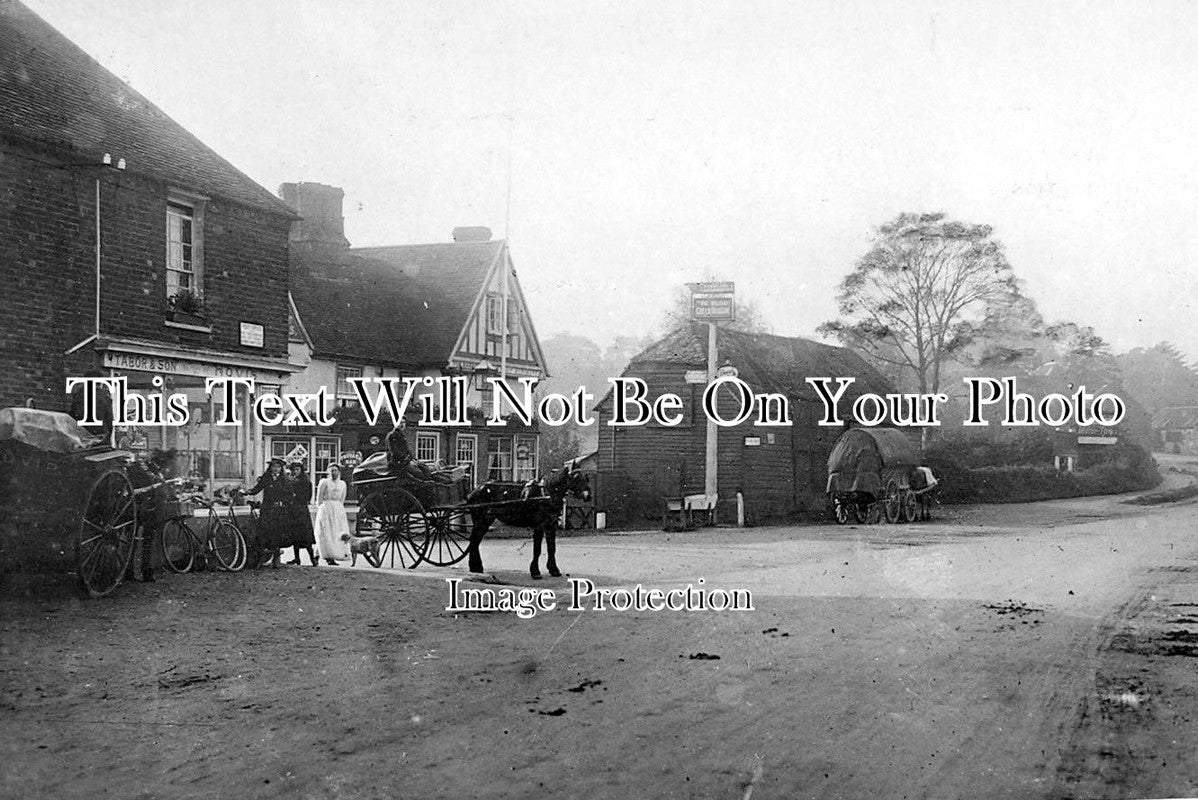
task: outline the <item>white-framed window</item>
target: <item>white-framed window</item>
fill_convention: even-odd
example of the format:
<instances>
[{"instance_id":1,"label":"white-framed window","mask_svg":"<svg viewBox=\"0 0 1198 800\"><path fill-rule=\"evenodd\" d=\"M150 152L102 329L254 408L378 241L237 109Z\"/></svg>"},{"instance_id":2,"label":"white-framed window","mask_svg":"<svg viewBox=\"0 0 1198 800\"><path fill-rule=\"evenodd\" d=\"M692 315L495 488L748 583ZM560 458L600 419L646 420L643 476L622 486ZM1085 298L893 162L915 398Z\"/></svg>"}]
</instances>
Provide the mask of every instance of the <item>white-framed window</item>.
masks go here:
<instances>
[{"instance_id":1,"label":"white-framed window","mask_svg":"<svg viewBox=\"0 0 1198 800\"><path fill-rule=\"evenodd\" d=\"M457 434L456 443L455 464L460 467L467 467L471 486L475 485L477 466L477 446L478 438L476 434Z\"/></svg>"},{"instance_id":2,"label":"white-framed window","mask_svg":"<svg viewBox=\"0 0 1198 800\"><path fill-rule=\"evenodd\" d=\"M513 443L511 437L492 437L488 444L488 480L497 481L512 481L512 469Z\"/></svg>"},{"instance_id":3,"label":"white-framed window","mask_svg":"<svg viewBox=\"0 0 1198 800\"><path fill-rule=\"evenodd\" d=\"M538 465L538 448L539 438L531 436L515 436L515 480L522 482L530 481L536 478Z\"/></svg>"},{"instance_id":4,"label":"white-framed window","mask_svg":"<svg viewBox=\"0 0 1198 800\"><path fill-rule=\"evenodd\" d=\"M190 292L201 297L203 292L202 226L203 206L196 201L172 195L168 200L166 224L167 241L166 264L166 289L168 297L174 297L183 292Z\"/></svg>"},{"instance_id":5,"label":"white-framed window","mask_svg":"<svg viewBox=\"0 0 1198 800\"><path fill-rule=\"evenodd\" d=\"M357 395L349 381L350 378L359 378L363 377L363 367L358 367L346 366L338 365L336 371L336 397L341 398L356 399Z\"/></svg>"},{"instance_id":6,"label":"white-framed window","mask_svg":"<svg viewBox=\"0 0 1198 800\"><path fill-rule=\"evenodd\" d=\"M434 464L439 461L439 446L440 438L437 433L425 432L418 432L416 435L416 451L415 456L417 460L427 464Z\"/></svg>"},{"instance_id":7,"label":"white-framed window","mask_svg":"<svg viewBox=\"0 0 1198 800\"><path fill-rule=\"evenodd\" d=\"M494 334L498 335L503 333L503 299L501 295L489 293L486 298L486 330L488 334Z\"/></svg>"}]
</instances>

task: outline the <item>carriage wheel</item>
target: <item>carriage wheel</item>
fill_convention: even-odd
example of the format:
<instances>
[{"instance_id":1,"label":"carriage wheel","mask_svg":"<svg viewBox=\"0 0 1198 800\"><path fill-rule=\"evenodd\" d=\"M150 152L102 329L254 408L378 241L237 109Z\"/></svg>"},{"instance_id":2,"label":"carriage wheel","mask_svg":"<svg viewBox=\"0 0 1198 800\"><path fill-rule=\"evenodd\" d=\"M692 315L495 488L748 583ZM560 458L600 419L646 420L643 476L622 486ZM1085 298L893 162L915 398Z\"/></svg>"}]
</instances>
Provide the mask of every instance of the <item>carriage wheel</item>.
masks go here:
<instances>
[{"instance_id":1,"label":"carriage wheel","mask_svg":"<svg viewBox=\"0 0 1198 800\"><path fill-rule=\"evenodd\" d=\"M361 501L356 521L356 535L375 538L378 544L376 561L367 559L375 567L402 568L414 568L422 558L422 547L429 534L429 525L422 505L413 495L400 488L385 488L367 496Z\"/></svg>"},{"instance_id":2,"label":"carriage wheel","mask_svg":"<svg viewBox=\"0 0 1198 800\"><path fill-rule=\"evenodd\" d=\"M918 516L919 511L917 498L915 494L912 490L908 489L904 491L902 498L902 510L904 520L909 523L915 522Z\"/></svg>"},{"instance_id":3,"label":"carriage wheel","mask_svg":"<svg viewBox=\"0 0 1198 800\"><path fill-rule=\"evenodd\" d=\"M169 571L175 573L185 573L190 571L195 561L195 548L193 538L182 519L178 518L171 518L165 523L161 532L160 543L164 567Z\"/></svg>"},{"instance_id":4,"label":"carriage wheel","mask_svg":"<svg viewBox=\"0 0 1198 800\"><path fill-rule=\"evenodd\" d=\"M835 517L837 524L847 524L849 517L849 508L844 504L839 502L835 504Z\"/></svg>"},{"instance_id":5,"label":"carriage wheel","mask_svg":"<svg viewBox=\"0 0 1198 800\"><path fill-rule=\"evenodd\" d=\"M897 483L892 480L887 484L883 504L883 512L887 523L894 524L899 521L901 510L901 495Z\"/></svg>"},{"instance_id":6,"label":"carriage wheel","mask_svg":"<svg viewBox=\"0 0 1198 800\"><path fill-rule=\"evenodd\" d=\"M869 504L854 503L852 507L852 511L855 521L859 524L873 524L869 522Z\"/></svg>"},{"instance_id":7,"label":"carriage wheel","mask_svg":"<svg viewBox=\"0 0 1198 800\"><path fill-rule=\"evenodd\" d=\"M97 598L105 596L117 588L123 580L126 568L132 555L136 528L136 503L132 485L122 470L110 469L101 474L92 484L80 521L76 550L78 575L83 586L90 596Z\"/></svg>"},{"instance_id":8,"label":"carriage wheel","mask_svg":"<svg viewBox=\"0 0 1198 800\"><path fill-rule=\"evenodd\" d=\"M238 528L226 521L217 521L210 533L211 548L220 567L228 571L236 571L242 568L246 559L245 545Z\"/></svg>"},{"instance_id":9,"label":"carriage wheel","mask_svg":"<svg viewBox=\"0 0 1198 800\"><path fill-rule=\"evenodd\" d=\"M429 532L422 551L423 559L434 566L449 566L462 560L468 552L472 529L471 517L460 509L437 509L428 512Z\"/></svg>"}]
</instances>

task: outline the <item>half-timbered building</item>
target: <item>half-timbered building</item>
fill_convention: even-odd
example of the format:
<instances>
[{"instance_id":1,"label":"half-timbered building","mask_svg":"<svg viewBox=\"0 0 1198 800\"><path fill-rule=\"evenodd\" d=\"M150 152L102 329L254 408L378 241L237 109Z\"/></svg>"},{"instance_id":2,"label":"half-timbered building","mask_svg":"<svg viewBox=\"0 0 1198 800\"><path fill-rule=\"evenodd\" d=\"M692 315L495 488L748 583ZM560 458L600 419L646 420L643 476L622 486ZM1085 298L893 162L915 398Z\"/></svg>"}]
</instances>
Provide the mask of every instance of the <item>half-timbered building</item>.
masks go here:
<instances>
[{"instance_id":1,"label":"half-timbered building","mask_svg":"<svg viewBox=\"0 0 1198 800\"><path fill-rule=\"evenodd\" d=\"M506 241L492 239L487 228L455 228L451 242L352 249L345 240L341 210L343 194L339 188L312 183L284 184L280 194L305 218L293 227L291 244L292 358L303 370L293 382L296 391L312 392L326 386L333 427L272 430L268 448L271 455L304 462L316 478L334 461L346 463L380 449L392 423L386 413L372 426L366 423L351 378L456 377L467 382L466 413L470 426L419 425L418 403L409 406L407 434L412 451L421 462L468 466L474 482L530 479L538 473L539 434L535 426L525 426L508 415L504 427L485 424L493 403L491 378L503 379L520 396L519 378L544 378L547 366Z\"/></svg>"}]
</instances>

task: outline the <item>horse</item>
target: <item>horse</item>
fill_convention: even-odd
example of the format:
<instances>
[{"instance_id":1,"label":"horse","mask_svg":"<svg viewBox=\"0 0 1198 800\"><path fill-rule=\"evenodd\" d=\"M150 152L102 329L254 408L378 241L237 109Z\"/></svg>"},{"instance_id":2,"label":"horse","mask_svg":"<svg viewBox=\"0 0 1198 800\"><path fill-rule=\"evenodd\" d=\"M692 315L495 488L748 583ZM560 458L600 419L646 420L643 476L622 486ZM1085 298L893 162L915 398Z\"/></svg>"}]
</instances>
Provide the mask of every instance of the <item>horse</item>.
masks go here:
<instances>
[{"instance_id":1,"label":"horse","mask_svg":"<svg viewBox=\"0 0 1198 800\"><path fill-rule=\"evenodd\" d=\"M546 544L547 556L546 568L552 577L561 577L555 558L555 538L563 502L567 494L588 502L592 493L586 475L571 464L545 478L527 483L489 482L476 489L467 496L466 505L485 504L470 510L472 530L468 552L469 558L469 570L473 573L484 572L478 544L496 519L507 525L533 529L533 550L530 572L532 579L541 579L539 563L543 538Z\"/></svg>"}]
</instances>

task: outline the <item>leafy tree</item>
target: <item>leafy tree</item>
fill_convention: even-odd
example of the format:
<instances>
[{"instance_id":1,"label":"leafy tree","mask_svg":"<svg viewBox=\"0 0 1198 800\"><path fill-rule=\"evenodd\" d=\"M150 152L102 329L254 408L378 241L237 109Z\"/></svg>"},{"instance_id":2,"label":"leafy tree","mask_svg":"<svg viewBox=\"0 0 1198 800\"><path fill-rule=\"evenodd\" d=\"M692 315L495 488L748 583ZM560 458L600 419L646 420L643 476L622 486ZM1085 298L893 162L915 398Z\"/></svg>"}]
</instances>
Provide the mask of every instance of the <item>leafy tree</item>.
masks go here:
<instances>
[{"instance_id":1,"label":"leafy tree","mask_svg":"<svg viewBox=\"0 0 1198 800\"><path fill-rule=\"evenodd\" d=\"M819 333L836 338L890 372L897 370L910 374L917 392L939 392L946 361L985 335L987 324L1019 301L1022 296L1001 244L992 237L992 227L948 220L943 213L904 213L878 228L871 248L842 281L838 291L839 319L821 324Z\"/></svg>"},{"instance_id":2,"label":"leafy tree","mask_svg":"<svg viewBox=\"0 0 1198 800\"><path fill-rule=\"evenodd\" d=\"M1119 356L1117 360L1123 372L1124 384L1130 394L1140 400L1147 409L1154 414L1168 407L1198 406L1198 373L1171 343L1162 342L1150 348L1137 348Z\"/></svg>"}]
</instances>

